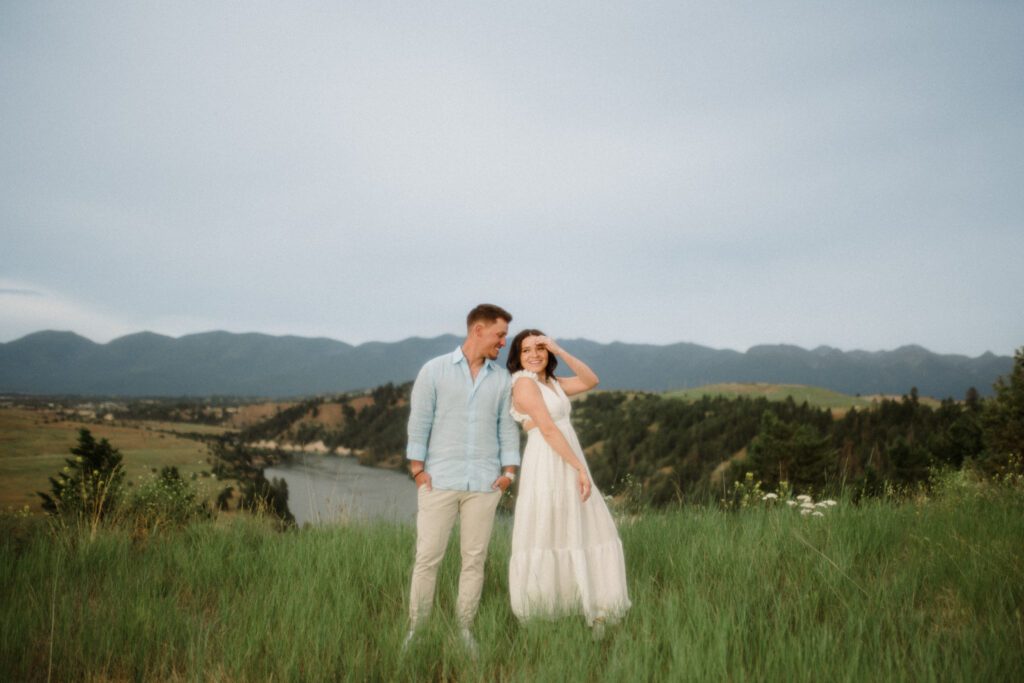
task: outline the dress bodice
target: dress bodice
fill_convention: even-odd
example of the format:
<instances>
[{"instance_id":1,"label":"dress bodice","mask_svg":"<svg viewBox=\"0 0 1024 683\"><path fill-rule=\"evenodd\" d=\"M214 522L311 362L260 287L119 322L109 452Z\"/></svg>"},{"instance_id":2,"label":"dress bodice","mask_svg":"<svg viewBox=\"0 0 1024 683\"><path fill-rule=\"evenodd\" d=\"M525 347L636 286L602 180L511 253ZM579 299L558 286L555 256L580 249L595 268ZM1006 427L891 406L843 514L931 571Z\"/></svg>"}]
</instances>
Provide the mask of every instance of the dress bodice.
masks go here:
<instances>
[{"instance_id":1,"label":"dress bodice","mask_svg":"<svg viewBox=\"0 0 1024 683\"><path fill-rule=\"evenodd\" d=\"M542 381L535 373L525 370L520 370L512 375L513 388L516 382L522 379L535 382L539 387L546 406L553 421L557 422L569 418L571 410L571 404L567 396L556 379L549 382ZM530 419L529 416L516 410L513 403L510 412L513 418L521 424Z\"/></svg>"}]
</instances>

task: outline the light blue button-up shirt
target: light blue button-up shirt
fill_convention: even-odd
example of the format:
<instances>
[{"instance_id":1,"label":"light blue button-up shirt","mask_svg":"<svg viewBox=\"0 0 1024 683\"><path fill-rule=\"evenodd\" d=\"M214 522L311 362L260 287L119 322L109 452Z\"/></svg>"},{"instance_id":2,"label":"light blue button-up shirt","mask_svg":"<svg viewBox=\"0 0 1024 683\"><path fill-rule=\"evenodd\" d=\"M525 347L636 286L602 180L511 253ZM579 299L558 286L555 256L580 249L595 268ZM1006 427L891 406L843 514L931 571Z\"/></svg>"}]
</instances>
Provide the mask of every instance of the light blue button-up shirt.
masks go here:
<instances>
[{"instance_id":1,"label":"light blue button-up shirt","mask_svg":"<svg viewBox=\"0 0 1024 683\"><path fill-rule=\"evenodd\" d=\"M503 467L520 465L519 429L510 414L511 380L509 373L493 361L487 359L474 380L461 347L453 352L430 360L421 369L415 381L411 395L406 459L423 461L434 488L452 490L489 491Z\"/></svg>"}]
</instances>

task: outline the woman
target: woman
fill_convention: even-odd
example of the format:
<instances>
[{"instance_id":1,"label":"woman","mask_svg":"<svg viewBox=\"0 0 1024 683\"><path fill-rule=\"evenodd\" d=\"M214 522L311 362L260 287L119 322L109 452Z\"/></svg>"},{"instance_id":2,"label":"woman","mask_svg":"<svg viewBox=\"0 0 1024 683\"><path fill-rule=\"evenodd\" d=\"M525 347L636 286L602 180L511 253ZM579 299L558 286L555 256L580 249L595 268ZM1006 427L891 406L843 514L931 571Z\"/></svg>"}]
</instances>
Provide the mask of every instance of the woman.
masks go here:
<instances>
[{"instance_id":1,"label":"woman","mask_svg":"<svg viewBox=\"0 0 1024 683\"><path fill-rule=\"evenodd\" d=\"M622 545L604 499L593 485L580 444L569 420L571 405L568 397L596 387L599 377L585 364L574 357L537 329L520 331L511 344L507 366L513 377L512 414L529 434L523 457L515 512L509 578L512 610L521 621L531 617L554 617L581 612L599 637L604 624L620 618L631 605L628 595ZM562 359L576 375L568 378L555 378L556 357Z\"/></svg>"}]
</instances>

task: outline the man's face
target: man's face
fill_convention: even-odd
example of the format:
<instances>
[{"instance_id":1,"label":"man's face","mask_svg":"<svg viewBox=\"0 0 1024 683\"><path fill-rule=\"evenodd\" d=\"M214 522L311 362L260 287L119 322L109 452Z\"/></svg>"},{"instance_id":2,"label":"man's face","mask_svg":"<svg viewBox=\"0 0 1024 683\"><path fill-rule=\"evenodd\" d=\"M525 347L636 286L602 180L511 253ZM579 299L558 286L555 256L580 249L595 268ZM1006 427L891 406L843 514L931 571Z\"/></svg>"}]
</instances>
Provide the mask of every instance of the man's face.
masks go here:
<instances>
[{"instance_id":1,"label":"man's face","mask_svg":"<svg viewBox=\"0 0 1024 683\"><path fill-rule=\"evenodd\" d=\"M508 322L502 319L498 319L489 324L483 324L478 328L479 334L478 338L484 355L491 360L495 360L501 350L505 345L508 332Z\"/></svg>"}]
</instances>

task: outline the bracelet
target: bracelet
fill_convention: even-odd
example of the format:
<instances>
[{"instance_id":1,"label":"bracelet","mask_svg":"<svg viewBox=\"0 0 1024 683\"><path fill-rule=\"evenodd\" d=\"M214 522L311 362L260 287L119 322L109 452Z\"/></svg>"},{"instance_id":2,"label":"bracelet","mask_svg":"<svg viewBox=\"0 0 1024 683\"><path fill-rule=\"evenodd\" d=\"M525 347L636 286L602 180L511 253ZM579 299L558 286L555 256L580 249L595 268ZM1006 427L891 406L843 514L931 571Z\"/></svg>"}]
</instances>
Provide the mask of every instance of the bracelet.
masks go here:
<instances>
[{"instance_id":1,"label":"bracelet","mask_svg":"<svg viewBox=\"0 0 1024 683\"><path fill-rule=\"evenodd\" d=\"M418 476L424 473L425 473L425 469L421 469L423 470L420 470L415 473L410 473L411 477L414 482L417 480Z\"/></svg>"},{"instance_id":2,"label":"bracelet","mask_svg":"<svg viewBox=\"0 0 1024 683\"><path fill-rule=\"evenodd\" d=\"M512 483L516 482L517 475L513 472L505 472L503 471L500 476L507 478Z\"/></svg>"}]
</instances>

